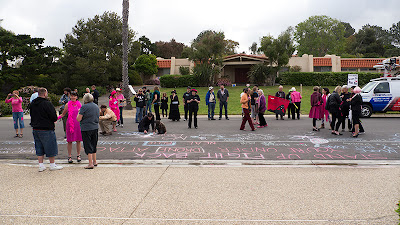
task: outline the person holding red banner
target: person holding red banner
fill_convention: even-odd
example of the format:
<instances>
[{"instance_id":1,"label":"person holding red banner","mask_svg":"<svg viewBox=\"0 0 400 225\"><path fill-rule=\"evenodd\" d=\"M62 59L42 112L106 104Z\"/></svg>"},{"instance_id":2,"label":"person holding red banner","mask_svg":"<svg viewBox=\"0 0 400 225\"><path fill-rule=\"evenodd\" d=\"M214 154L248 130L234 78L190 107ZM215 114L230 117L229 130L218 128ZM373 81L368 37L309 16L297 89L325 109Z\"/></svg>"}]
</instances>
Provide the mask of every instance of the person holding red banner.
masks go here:
<instances>
[{"instance_id":1,"label":"person holding red banner","mask_svg":"<svg viewBox=\"0 0 400 225\"><path fill-rule=\"evenodd\" d=\"M264 114L267 108L266 105L266 99L264 95L263 90L259 89L258 92L259 107L258 112L259 122L259 126L256 128L261 128L266 127L268 126L266 121L264 117Z\"/></svg>"},{"instance_id":2,"label":"person holding red banner","mask_svg":"<svg viewBox=\"0 0 400 225\"><path fill-rule=\"evenodd\" d=\"M317 119L322 119L323 115L322 112L322 108L323 102L322 97L318 90L319 90L319 87L316 86L313 88L314 92L311 96L311 107L309 115L309 118L313 118L313 131L319 131L319 128L316 127L316 123Z\"/></svg>"},{"instance_id":3,"label":"person holding red banner","mask_svg":"<svg viewBox=\"0 0 400 225\"><path fill-rule=\"evenodd\" d=\"M251 107L250 108L251 99L249 95L249 91L247 87L243 90L244 94L241 97L240 103L242 104L241 106L243 110L244 115L242 119L242 123L240 129L241 130L246 130L244 129L245 127L246 121L248 121L252 131L255 131L254 124L253 126L252 120L250 117L249 110Z\"/></svg>"}]
</instances>

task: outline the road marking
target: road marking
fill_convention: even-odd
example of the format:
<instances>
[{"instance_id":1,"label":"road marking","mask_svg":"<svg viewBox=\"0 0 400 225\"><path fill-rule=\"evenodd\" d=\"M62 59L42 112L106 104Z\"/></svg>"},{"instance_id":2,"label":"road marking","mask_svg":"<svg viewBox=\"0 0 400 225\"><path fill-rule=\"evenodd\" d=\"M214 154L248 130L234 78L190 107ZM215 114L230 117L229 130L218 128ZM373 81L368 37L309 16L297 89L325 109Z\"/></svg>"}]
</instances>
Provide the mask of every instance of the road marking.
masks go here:
<instances>
[{"instance_id":1,"label":"road marking","mask_svg":"<svg viewBox=\"0 0 400 225\"><path fill-rule=\"evenodd\" d=\"M66 216L55 216L33 215L0 215L0 217L21 217L44 218L48 218L71 219L96 219L119 220L136 220L159 221L191 221L226 222L366 222L370 220L362 219L303 219L305 220L300 219L290 220L291 219L284 220L286 219L280 219L276 220L270 219L218 219L184 218L181 219L177 218L141 218L119 217L88 217Z\"/></svg>"}]
</instances>

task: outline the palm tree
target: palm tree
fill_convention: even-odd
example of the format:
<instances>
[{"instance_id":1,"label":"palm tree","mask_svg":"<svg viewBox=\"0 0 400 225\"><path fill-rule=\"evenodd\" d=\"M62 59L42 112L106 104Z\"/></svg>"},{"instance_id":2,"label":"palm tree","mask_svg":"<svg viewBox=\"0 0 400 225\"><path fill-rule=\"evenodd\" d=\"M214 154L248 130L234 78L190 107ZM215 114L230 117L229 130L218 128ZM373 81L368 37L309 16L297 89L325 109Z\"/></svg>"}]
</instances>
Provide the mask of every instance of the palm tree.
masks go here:
<instances>
[{"instance_id":1,"label":"palm tree","mask_svg":"<svg viewBox=\"0 0 400 225\"><path fill-rule=\"evenodd\" d=\"M123 0L123 11L122 13L123 17L122 38L123 55L122 58L122 80L123 84L124 96L125 96L127 101L127 105L125 108L132 111L132 107L130 98L131 94L128 85L129 85L128 66L128 44L129 46L128 39L129 29L128 25L129 9L129 0Z\"/></svg>"}]
</instances>

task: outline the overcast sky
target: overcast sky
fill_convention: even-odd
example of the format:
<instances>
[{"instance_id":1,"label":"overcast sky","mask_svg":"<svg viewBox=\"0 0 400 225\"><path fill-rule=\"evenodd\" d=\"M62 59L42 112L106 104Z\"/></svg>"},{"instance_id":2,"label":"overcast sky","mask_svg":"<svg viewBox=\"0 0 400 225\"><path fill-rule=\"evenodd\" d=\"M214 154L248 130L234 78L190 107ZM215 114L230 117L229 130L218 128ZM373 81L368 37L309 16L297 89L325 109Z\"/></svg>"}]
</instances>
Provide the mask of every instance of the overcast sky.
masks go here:
<instances>
[{"instance_id":1,"label":"overcast sky","mask_svg":"<svg viewBox=\"0 0 400 225\"><path fill-rule=\"evenodd\" d=\"M261 37L270 34L276 37L289 26L295 26L309 17L315 15L326 15L351 24L357 30L367 23L389 29L392 24L400 21L399 1L393 0L380 1L376 0L270 0L203 0L199 1L183 0L130 0L129 26L138 33L138 37L145 35L153 42L158 41L168 41L173 38L188 45L202 30L211 29L224 32L227 38L239 42L238 52L245 51L249 53L248 49L252 42L259 42ZM112 11L122 15L122 0L0 0L0 12L1 26L18 34L29 34L34 37L40 37L45 38L45 45L49 45L61 47L60 39L64 39L66 33L70 33L77 20L91 18L97 14L102 14L106 11Z\"/></svg>"}]
</instances>

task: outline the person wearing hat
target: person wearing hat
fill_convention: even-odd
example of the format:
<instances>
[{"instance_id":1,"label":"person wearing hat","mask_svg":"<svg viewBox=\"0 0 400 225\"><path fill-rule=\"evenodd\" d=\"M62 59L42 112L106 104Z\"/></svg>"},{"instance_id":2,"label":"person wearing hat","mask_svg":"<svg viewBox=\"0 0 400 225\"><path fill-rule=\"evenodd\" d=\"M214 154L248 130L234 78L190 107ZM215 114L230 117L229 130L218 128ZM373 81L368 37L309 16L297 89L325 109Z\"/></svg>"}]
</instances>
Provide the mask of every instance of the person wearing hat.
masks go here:
<instances>
[{"instance_id":1,"label":"person wearing hat","mask_svg":"<svg viewBox=\"0 0 400 225\"><path fill-rule=\"evenodd\" d=\"M190 130L192 121L192 116L194 113L194 126L196 129L198 128L197 119L198 106L200 102L200 98L197 94L197 90L196 89L192 89L191 92L192 92L187 101L186 104L188 104L189 112L189 118L188 127Z\"/></svg>"},{"instance_id":2,"label":"person wearing hat","mask_svg":"<svg viewBox=\"0 0 400 225\"><path fill-rule=\"evenodd\" d=\"M289 89L288 92L287 96L286 94L286 99L289 100L289 104L287 109L288 113L288 119L290 119L290 115L292 114L292 119L295 119L295 108L294 104L292 100L291 93L292 93L292 89Z\"/></svg>"},{"instance_id":3,"label":"person wearing hat","mask_svg":"<svg viewBox=\"0 0 400 225\"><path fill-rule=\"evenodd\" d=\"M126 100L120 88L116 88L117 95L116 96L116 97L118 101L120 113L120 120L118 122L117 126L119 126L123 127L123 109L126 105Z\"/></svg>"},{"instance_id":4,"label":"person wearing hat","mask_svg":"<svg viewBox=\"0 0 400 225\"><path fill-rule=\"evenodd\" d=\"M187 101L188 101L191 94L191 90L192 90L190 86L187 87L187 93L186 91L183 95L184 111L185 112L184 121L188 120L187 119L188 111L188 106Z\"/></svg>"},{"instance_id":5,"label":"person wearing hat","mask_svg":"<svg viewBox=\"0 0 400 225\"><path fill-rule=\"evenodd\" d=\"M170 98L171 100L170 107L170 111L168 119L171 119L173 121L178 121L180 120L179 103L179 99L177 95L175 90L174 90L172 91L171 92Z\"/></svg>"},{"instance_id":6,"label":"person wearing hat","mask_svg":"<svg viewBox=\"0 0 400 225\"><path fill-rule=\"evenodd\" d=\"M211 87L209 87L209 91L207 93L205 98L206 102L206 104L208 107L208 120L215 120L214 118L215 102L215 98L214 89L211 85Z\"/></svg>"},{"instance_id":7,"label":"person wearing hat","mask_svg":"<svg viewBox=\"0 0 400 225\"><path fill-rule=\"evenodd\" d=\"M301 96L300 92L297 92L295 88L296 87L292 87L291 91L292 89L291 95L292 101L294 105L297 116L297 119L300 119L300 108L302 96ZM292 119L294 119L293 116Z\"/></svg>"},{"instance_id":8,"label":"person wearing hat","mask_svg":"<svg viewBox=\"0 0 400 225\"><path fill-rule=\"evenodd\" d=\"M117 93L116 91L112 91L110 97L109 102L109 106L110 108L114 113L117 117L117 121L119 121L120 117L120 112L117 97ZM115 126L117 125L114 122L113 127L113 131L115 132L117 131Z\"/></svg>"}]
</instances>

